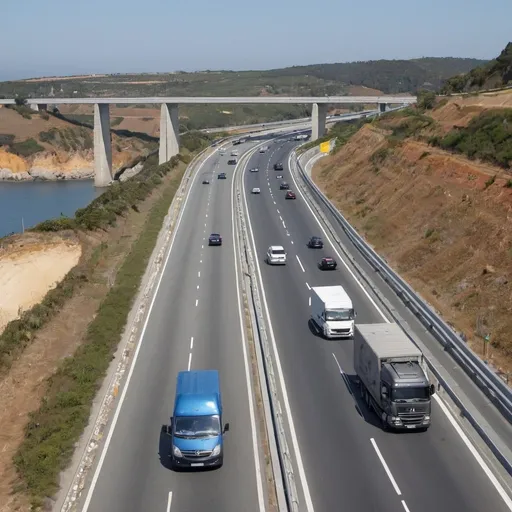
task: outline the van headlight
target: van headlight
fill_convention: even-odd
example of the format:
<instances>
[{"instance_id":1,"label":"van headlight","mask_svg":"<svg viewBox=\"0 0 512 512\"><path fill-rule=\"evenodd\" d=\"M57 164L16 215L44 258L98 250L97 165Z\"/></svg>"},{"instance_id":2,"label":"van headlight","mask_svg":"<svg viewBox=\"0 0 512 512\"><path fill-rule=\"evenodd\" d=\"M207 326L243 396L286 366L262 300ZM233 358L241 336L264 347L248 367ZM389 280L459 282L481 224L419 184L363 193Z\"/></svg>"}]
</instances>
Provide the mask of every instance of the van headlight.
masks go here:
<instances>
[{"instance_id":1,"label":"van headlight","mask_svg":"<svg viewBox=\"0 0 512 512\"><path fill-rule=\"evenodd\" d=\"M173 454L175 457L179 457L179 458L183 457L183 456L179 448L178 447L173 445Z\"/></svg>"},{"instance_id":2,"label":"van headlight","mask_svg":"<svg viewBox=\"0 0 512 512\"><path fill-rule=\"evenodd\" d=\"M219 444L217 445L216 445L212 452L211 456L218 456L220 454L221 450L221 445Z\"/></svg>"}]
</instances>

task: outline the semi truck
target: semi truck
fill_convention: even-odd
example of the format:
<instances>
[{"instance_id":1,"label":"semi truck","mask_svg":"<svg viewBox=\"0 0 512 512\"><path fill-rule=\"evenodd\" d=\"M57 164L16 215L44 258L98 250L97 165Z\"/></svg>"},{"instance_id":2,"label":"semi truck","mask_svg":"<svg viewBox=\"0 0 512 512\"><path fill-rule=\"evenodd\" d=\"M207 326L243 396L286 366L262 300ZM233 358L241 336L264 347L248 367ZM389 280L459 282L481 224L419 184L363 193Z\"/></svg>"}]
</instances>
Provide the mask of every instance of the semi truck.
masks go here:
<instances>
[{"instance_id":1,"label":"semi truck","mask_svg":"<svg viewBox=\"0 0 512 512\"><path fill-rule=\"evenodd\" d=\"M312 295L311 300L311 320L319 331L327 338L349 338L353 336L354 330L354 320L356 315L354 311L351 299L340 284L335 286L320 286L311 288Z\"/></svg>"},{"instance_id":2,"label":"semi truck","mask_svg":"<svg viewBox=\"0 0 512 512\"><path fill-rule=\"evenodd\" d=\"M374 410L381 420L384 429L401 430L415 429L426 431L431 423L431 397L435 392L435 386L429 382L426 363L423 354L396 323L384 323L382 324L359 324L355 326L353 355L354 359L354 368L358 376L361 396L369 408Z\"/></svg>"},{"instance_id":3,"label":"semi truck","mask_svg":"<svg viewBox=\"0 0 512 512\"><path fill-rule=\"evenodd\" d=\"M172 446L170 455L172 468L187 467L191 468L212 467L220 467L223 463L223 436L229 429L229 423L223 424L222 405L218 370L199 370L197 371L182 371L178 373L173 417L171 419L171 425L166 427L167 433L171 436Z\"/></svg>"}]
</instances>

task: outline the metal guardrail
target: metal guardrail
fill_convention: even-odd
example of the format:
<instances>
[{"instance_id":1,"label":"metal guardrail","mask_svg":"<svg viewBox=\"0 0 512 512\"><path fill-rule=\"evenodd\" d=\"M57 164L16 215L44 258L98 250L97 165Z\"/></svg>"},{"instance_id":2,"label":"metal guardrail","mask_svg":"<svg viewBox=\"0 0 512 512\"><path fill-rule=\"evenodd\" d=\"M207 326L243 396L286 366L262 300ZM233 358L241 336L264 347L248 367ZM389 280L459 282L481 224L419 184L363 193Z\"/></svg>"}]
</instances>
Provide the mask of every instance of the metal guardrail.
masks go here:
<instances>
[{"instance_id":1,"label":"metal guardrail","mask_svg":"<svg viewBox=\"0 0 512 512\"><path fill-rule=\"evenodd\" d=\"M259 340L263 360L264 376L269 390L270 406L272 414L273 426L278 452L281 472L283 476L284 489L289 512L299 512L299 501L296 486L291 453L287 443L284 416L279 398L271 350L269 344L265 318L259 292L256 268L247 229L241 191L240 182L235 183L236 206L243 261L247 270L246 274L249 278L250 284L249 294L251 301L251 305L255 313L257 330L254 334ZM235 174L234 180L243 180L243 171ZM249 158L252 151L243 155ZM243 168L244 158L239 165Z\"/></svg>"}]
</instances>

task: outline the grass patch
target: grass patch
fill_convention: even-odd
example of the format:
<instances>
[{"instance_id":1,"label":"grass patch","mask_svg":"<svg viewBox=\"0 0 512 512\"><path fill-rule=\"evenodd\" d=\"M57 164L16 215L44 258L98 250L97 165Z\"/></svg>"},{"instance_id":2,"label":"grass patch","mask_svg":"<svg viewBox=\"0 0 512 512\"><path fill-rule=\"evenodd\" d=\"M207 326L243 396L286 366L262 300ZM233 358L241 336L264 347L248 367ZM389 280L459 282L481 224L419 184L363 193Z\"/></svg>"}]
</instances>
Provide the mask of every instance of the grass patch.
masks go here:
<instances>
[{"instance_id":1,"label":"grass patch","mask_svg":"<svg viewBox=\"0 0 512 512\"><path fill-rule=\"evenodd\" d=\"M485 182L484 188L486 189L490 186L495 183L496 177L496 175L495 175L491 177Z\"/></svg>"},{"instance_id":2,"label":"grass patch","mask_svg":"<svg viewBox=\"0 0 512 512\"><path fill-rule=\"evenodd\" d=\"M382 164L390 154L390 150L387 148L381 148L379 149L378 149L371 155L370 160L374 165Z\"/></svg>"},{"instance_id":3,"label":"grass patch","mask_svg":"<svg viewBox=\"0 0 512 512\"><path fill-rule=\"evenodd\" d=\"M509 179L505 184L504 187L507 188L512 188L512 180Z\"/></svg>"},{"instance_id":4,"label":"grass patch","mask_svg":"<svg viewBox=\"0 0 512 512\"><path fill-rule=\"evenodd\" d=\"M10 145L14 142L15 138L15 135L13 134L0 134L0 146Z\"/></svg>"},{"instance_id":5,"label":"grass patch","mask_svg":"<svg viewBox=\"0 0 512 512\"><path fill-rule=\"evenodd\" d=\"M8 147L9 152L17 155L23 157L29 157L39 152L44 151L44 147L38 144L37 140L31 138L21 142L15 142L11 143Z\"/></svg>"},{"instance_id":6,"label":"grass patch","mask_svg":"<svg viewBox=\"0 0 512 512\"><path fill-rule=\"evenodd\" d=\"M512 162L512 108L497 111L484 112L471 120L467 127L453 129L444 137L433 137L430 142L444 149L463 154L472 159L480 159L509 170Z\"/></svg>"}]
</instances>

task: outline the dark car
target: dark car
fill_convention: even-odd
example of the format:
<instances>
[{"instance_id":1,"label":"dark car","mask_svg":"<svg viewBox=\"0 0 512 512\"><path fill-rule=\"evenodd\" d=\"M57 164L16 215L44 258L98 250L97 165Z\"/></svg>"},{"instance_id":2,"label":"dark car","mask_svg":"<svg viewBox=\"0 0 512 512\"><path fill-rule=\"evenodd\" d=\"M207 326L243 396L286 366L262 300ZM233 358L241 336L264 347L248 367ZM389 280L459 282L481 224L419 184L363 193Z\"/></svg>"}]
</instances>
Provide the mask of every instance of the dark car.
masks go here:
<instances>
[{"instance_id":1,"label":"dark car","mask_svg":"<svg viewBox=\"0 0 512 512\"><path fill-rule=\"evenodd\" d=\"M231 159L229 159L227 163L229 164L227 165L236 165L237 163L237 159L235 158Z\"/></svg>"},{"instance_id":2,"label":"dark car","mask_svg":"<svg viewBox=\"0 0 512 512\"><path fill-rule=\"evenodd\" d=\"M226 173L219 173L218 175L218 179L227 179L226 177Z\"/></svg>"},{"instance_id":3,"label":"dark car","mask_svg":"<svg viewBox=\"0 0 512 512\"><path fill-rule=\"evenodd\" d=\"M335 270L337 266L337 262L332 258L330 257L323 257L318 266L322 270Z\"/></svg>"},{"instance_id":4,"label":"dark car","mask_svg":"<svg viewBox=\"0 0 512 512\"><path fill-rule=\"evenodd\" d=\"M281 163L278 163L274 164L274 170L277 171L282 171L283 169L283 164Z\"/></svg>"},{"instance_id":5,"label":"dark car","mask_svg":"<svg viewBox=\"0 0 512 512\"><path fill-rule=\"evenodd\" d=\"M307 246L310 248L323 248L323 242L321 238L316 236L312 236L308 242Z\"/></svg>"},{"instance_id":6,"label":"dark car","mask_svg":"<svg viewBox=\"0 0 512 512\"><path fill-rule=\"evenodd\" d=\"M289 188L289 184L285 182L282 182L280 185L280 190L288 190Z\"/></svg>"},{"instance_id":7,"label":"dark car","mask_svg":"<svg viewBox=\"0 0 512 512\"><path fill-rule=\"evenodd\" d=\"M208 245L222 245L222 239L221 235L216 233L212 233L209 237L209 240Z\"/></svg>"},{"instance_id":8,"label":"dark car","mask_svg":"<svg viewBox=\"0 0 512 512\"><path fill-rule=\"evenodd\" d=\"M294 199L292 200L296 199L296 194L294 192L290 191L288 191L285 196L285 199Z\"/></svg>"},{"instance_id":9,"label":"dark car","mask_svg":"<svg viewBox=\"0 0 512 512\"><path fill-rule=\"evenodd\" d=\"M210 184L209 180L205 179L202 181L202 184Z\"/></svg>"}]
</instances>

